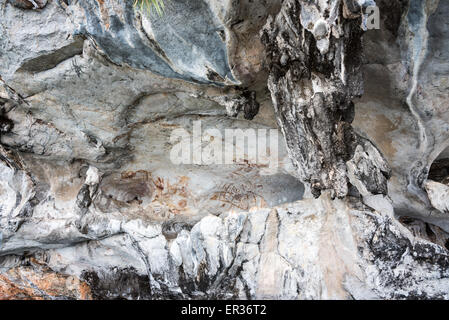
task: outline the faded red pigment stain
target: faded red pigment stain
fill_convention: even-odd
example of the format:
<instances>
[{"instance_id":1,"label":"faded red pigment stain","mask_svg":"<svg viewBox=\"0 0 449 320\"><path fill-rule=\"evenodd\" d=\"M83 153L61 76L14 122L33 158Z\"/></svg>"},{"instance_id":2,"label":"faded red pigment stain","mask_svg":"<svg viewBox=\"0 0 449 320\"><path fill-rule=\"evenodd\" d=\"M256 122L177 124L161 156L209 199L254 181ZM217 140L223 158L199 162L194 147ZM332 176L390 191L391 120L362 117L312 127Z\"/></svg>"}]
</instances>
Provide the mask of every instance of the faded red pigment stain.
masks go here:
<instances>
[{"instance_id":1,"label":"faded red pigment stain","mask_svg":"<svg viewBox=\"0 0 449 320\"><path fill-rule=\"evenodd\" d=\"M110 26L109 15L108 11L104 4L104 0L97 0L98 3L100 8L101 18L107 30Z\"/></svg>"}]
</instances>

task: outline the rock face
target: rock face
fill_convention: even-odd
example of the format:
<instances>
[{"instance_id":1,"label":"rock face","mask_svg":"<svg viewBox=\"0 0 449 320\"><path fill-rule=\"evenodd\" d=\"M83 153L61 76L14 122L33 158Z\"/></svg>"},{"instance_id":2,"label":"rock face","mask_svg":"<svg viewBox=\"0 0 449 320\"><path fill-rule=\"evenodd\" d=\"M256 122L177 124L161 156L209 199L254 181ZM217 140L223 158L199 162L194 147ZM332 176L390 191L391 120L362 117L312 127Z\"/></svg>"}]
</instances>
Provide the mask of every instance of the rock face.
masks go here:
<instances>
[{"instance_id":1,"label":"rock face","mask_svg":"<svg viewBox=\"0 0 449 320\"><path fill-rule=\"evenodd\" d=\"M449 210L448 61L448 1L428 0L361 1L343 0L304 1L300 0L170 0L163 16L136 9L131 0L39 1L0 0L0 299L354 299L449 299ZM380 8L379 30L369 30L370 8ZM226 138L230 128L235 130L231 140ZM188 151L181 159L175 150Z\"/></svg>"},{"instance_id":2,"label":"rock face","mask_svg":"<svg viewBox=\"0 0 449 320\"><path fill-rule=\"evenodd\" d=\"M332 201L327 194L319 200L307 200L269 209L256 209L249 212L231 212L218 216L206 216L193 226L169 222L157 224L142 220L91 215L89 225L84 231L69 230L70 216L58 228L53 227L54 235L45 234L39 222L34 225L34 232L24 230L15 234L16 238L27 239L29 248L34 244L42 250L36 253L40 259L35 262L44 264L59 274L71 274L70 282L82 278L82 284L77 281L78 291L67 293L68 289L53 294L50 288L36 296L44 298L75 297L84 294L86 298L154 298L199 299L203 298L248 299L299 299L448 298L449 255L445 249L435 244L416 238L390 214L378 212L366 207L359 207L356 199ZM18 266L4 274L4 278L16 282L16 277L27 277L30 268ZM25 241L12 238L4 242L5 249L18 250L14 246ZM77 243L69 247L49 248L55 246L58 238ZM3 265L16 265L13 256L4 257ZM379 195L379 202L389 205L389 201Z\"/></svg>"},{"instance_id":3,"label":"rock face","mask_svg":"<svg viewBox=\"0 0 449 320\"><path fill-rule=\"evenodd\" d=\"M269 19L262 33L262 38L267 50L270 73L268 83L280 128L286 138L289 153L298 170L298 177L311 185L311 193L318 198L323 190L331 190L333 197L344 198L349 192L348 168L346 162L353 162L353 171L362 168L360 154L363 153L365 172L352 172L354 178L359 179L367 191L374 194L387 194L387 180L391 174L388 165L371 143L357 135L351 126L354 116L354 104L352 100L363 93L363 79L360 71L362 63L362 43L361 14L356 14L346 18L340 15L340 11L351 11L346 2L341 6L339 1L324 1L323 3L291 0L284 2L280 13L273 19Z\"/></svg>"},{"instance_id":4,"label":"rock face","mask_svg":"<svg viewBox=\"0 0 449 320\"><path fill-rule=\"evenodd\" d=\"M438 170L433 164L447 158L448 139L447 128L448 124L447 111L448 103L447 78L448 74L446 54L448 45L447 24L441 21L447 18L448 4L444 1L377 1L380 9L381 29L366 32L364 41L365 45L365 63L364 67L365 91L363 96L355 102L355 119L353 125L357 131L370 138L382 153L392 169L392 177L389 182L389 194L394 203L397 214L415 217L440 226L449 231L446 214L434 208L425 189L426 179L434 179L434 172Z\"/></svg>"}]
</instances>

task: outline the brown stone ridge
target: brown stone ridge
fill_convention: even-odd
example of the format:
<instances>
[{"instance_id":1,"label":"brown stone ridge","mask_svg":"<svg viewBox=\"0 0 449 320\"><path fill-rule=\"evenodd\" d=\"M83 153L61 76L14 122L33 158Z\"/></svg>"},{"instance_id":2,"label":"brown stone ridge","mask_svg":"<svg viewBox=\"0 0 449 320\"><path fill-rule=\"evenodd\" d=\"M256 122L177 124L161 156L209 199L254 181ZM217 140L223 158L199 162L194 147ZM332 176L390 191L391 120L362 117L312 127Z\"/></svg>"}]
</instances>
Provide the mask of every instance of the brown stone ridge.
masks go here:
<instances>
[{"instance_id":1,"label":"brown stone ridge","mask_svg":"<svg viewBox=\"0 0 449 320\"><path fill-rule=\"evenodd\" d=\"M0 274L0 300L76 300L92 300L90 287L83 281L75 277L57 273L46 267L38 264L33 263L32 266L21 266L13 268L4 273Z\"/></svg>"},{"instance_id":2,"label":"brown stone ridge","mask_svg":"<svg viewBox=\"0 0 449 320\"><path fill-rule=\"evenodd\" d=\"M15 6L22 9L41 9L45 7L47 3L47 0L36 0L32 1L28 0L10 0L11 3Z\"/></svg>"}]
</instances>

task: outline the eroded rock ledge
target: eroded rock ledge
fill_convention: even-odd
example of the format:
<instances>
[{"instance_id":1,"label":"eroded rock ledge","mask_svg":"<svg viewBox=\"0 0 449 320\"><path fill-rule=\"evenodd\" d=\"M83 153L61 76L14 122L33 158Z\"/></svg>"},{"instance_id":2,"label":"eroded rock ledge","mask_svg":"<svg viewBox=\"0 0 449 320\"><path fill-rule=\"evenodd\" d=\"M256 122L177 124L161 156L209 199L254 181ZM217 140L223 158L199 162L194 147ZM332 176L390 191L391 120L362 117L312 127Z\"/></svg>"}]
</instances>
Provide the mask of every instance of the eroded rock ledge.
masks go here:
<instances>
[{"instance_id":1,"label":"eroded rock ledge","mask_svg":"<svg viewBox=\"0 0 449 320\"><path fill-rule=\"evenodd\" d=\"M63 230L70 224L70 219L52 232L59 232L65 243L74 242L71 246L38 251L21 259L13 255L2 257L1 268L10 270L2 275L0 281L16 283L18 290L13 287L3 294L8 298L20 298L23 290L32 291L34 296L45 298L94 298L98 299L131 298L152 299L156 298L195 299L207 298L244 299L414 299L418 298L447 299L449 255L445 249L435 244L416 238L402 225L394 219L389 201L382 196L378 199L389 209L382 213L359 205L357 199L333 200L326 194L319 200L306 200L276 208L223 214L219 217L207 216L193 226L149 223L139 219L128 219L90 214L89 233L76 235ZM38 231L26 236L28 243L39 243L40 248L51 247L49 235L44 237L41 223L32 226ZM50 278L68 277L61 274L69 274L72 287L57 287L54 281L49 288L40 282ZM22 242L12 238L3 243L7 247ZM40 290L29 288L30 284L22 283L26 280ZM178 229L172 236L169 229ZM13 237L21 238L21 231ZM16 251L27 249L16 247Z\"/></svg>"}]
</instances>

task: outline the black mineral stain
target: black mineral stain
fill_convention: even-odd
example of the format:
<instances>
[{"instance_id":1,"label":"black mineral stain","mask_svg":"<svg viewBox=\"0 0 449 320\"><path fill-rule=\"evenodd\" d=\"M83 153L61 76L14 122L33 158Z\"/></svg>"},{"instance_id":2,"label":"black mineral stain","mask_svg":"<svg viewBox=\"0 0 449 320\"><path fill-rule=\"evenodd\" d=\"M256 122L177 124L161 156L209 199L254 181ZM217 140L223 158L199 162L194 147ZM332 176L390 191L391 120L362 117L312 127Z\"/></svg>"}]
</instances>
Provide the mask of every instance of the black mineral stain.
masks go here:
<instances>
[{"instance_id":1,"label":"black mineral stain","mask_svg":"<svg viewBox=\"0 0 449 320\"><path fill-rule=\"evenodd\" d=\"M86 281L90 288L94 299L101 300L124 300L130 299L134 300L139 299L151 299L152 297L149 279L148 276L139 274L132 266L128 268L111 268L111 269L99 272L91 270L92 271L84 271L81 276L82 279Z\"/></svg>"}]
</instances>

